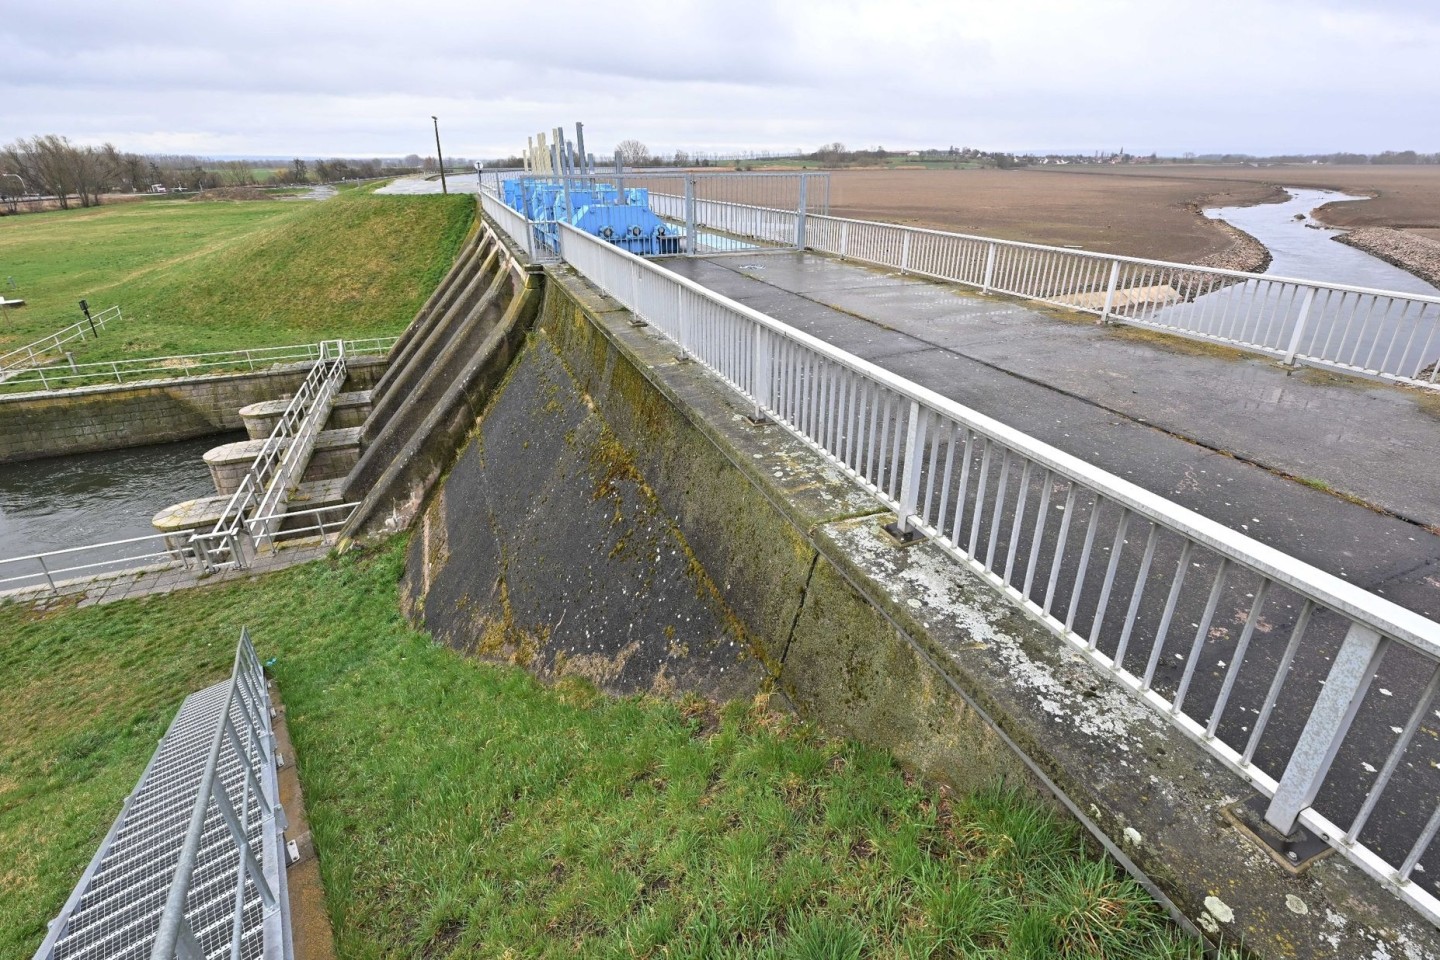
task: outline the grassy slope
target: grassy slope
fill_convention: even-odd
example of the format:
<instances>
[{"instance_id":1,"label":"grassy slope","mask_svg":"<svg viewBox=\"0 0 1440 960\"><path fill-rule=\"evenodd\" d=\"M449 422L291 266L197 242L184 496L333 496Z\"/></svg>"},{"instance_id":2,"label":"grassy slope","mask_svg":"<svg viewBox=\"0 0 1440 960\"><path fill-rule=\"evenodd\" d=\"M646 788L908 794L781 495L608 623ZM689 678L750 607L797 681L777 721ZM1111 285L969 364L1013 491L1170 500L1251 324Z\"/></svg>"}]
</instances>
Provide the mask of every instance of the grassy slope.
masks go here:
<instances>
[{"instance_id":1,"label":"grassy slope","mask_svg":"<svg viewBox=\"0 0 1440 960\"><path fill-rule=\"evenodd\" d=\"M832 740L752 704L733 704L716 713L709 704L607 699L580 684L544 688L523 672L465 659L407 628L395 607L403 544L397 541L373 556L300 566L255 582L42 616L0 606L0 958L28 957L87 862L184 694L225 675L241 624L250 624L262 657L279 657L273 669L286 702L342 956L869 956L1200 956L1112 865L1087 857L1076 830L1020 797L1002 793L950 799L909 781L880 753Z\"/></svg>"},{"instance_id":2,"label":"grassy slope","mask_svg":"<svg viewBox=\"0 0 1440 960\"><path fill-rule=\"evenodd\" d=\"M163 200L0 219L0 275L15 277L29 306L7 312L0 322L0 349L36 340L80 318L76 301L84 297L97 309L119 303L126 319L97 339L74 347L78 361L161 355L398 334L449 267L474 219L474 200L467 196L376 197L368 190L349 190L325 202L202 202Z\"/></svg>"}]
</instances>

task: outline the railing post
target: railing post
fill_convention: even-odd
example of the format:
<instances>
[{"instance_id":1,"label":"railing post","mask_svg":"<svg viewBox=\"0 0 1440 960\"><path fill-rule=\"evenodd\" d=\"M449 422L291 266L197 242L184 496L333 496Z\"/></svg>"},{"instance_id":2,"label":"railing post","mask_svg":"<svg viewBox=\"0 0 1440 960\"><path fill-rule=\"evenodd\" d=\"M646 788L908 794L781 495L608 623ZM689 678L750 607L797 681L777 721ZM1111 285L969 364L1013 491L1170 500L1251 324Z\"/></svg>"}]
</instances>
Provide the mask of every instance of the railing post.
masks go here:
<instances>
[{"instance_id":1,"label":"railing post","mask_svg":"<svg viewBox=\"0 0 1440 960\"><path fill-rule=\"evenodd\" d=\"M920 479L924 458L927 411L922 408L917 400L911 402L907 432L905 457L896 522L886 527L887 531L902 543L911 543L921 538L912 525L911 520L917 513Z\"/></svg>"},{"instance_id":2,"label":"railing post","mask_svg":"<svg viewBox=\"0 0 1440 960\"><path fill-rule=\"evenodd\" d=\"M806 245L807 185L808 181L805 174L801 174L799 181L795 244L796 249L803 250Z\"/></svg>"},{"instance_id":3,"label":"railing post","mask_svg":"<svg viewBox=\"0 0 1440 960\"><path fill-rule=\"evenodd\" d=\"M687 252L691 255L695 255L698 245L696 238L696 226L697 218L696 213L695 178L694 174L685 174L684 179L684 208Z\"/></svg>"},{"instance_id":4,"label":"railing post","mask_svg":"<svg viewBox=\"0 0 1440 960\"><path fill-rule=\"evenodd\" d=\"M1353 622L1329 671L1323 687L1289 760L1265 814L1266 822L1284 836L1293 832L1300 813L1312 803L1323 783L1338 750L1363 700L1389 642L1373 629Z\"/></svg>"},{"instance_id":5,"label":"railing post","mask_svg":"<svg viewBox=\"0 0 1440 960\"><path fill-rule=\"evenodd\" d=\"M982 293L989 293L992 286L997 254L997 245L993 242L987 243L987 255L986 262L982 284Z\"/></svg>"},{"instance_id":6,"label":"railing post","mask_svg":"<svg viewBox=\"0 0 1440 960\"><path fill-rule=\"evenodd\" d=\"M907 230L903 234L902 248L900 266L900 270L902 274L906 273L908 270L912 234Z\"/></svg>"},{"instance_id":7,"label":"railing post","mask_svg":"<svg viewBox=\"0 0 1440 960\"><path fill-rule=\"evenodd\" d=\"M1289 345L1284 360L1284 364L1293 366L1306 326L1316 291L1314 287L1309 287L1306 291Z\"/></svg>"},{"instance_id":8,"label":"railing post","mask_svg":"<svg viewBox=\"0 0 1440 960\"><path fill-rule=\"evenodd\" d=\"M1109 320L1114 302L1114 298L1117 287L1120 266L1119 261L1112 261L1108 282L1106 296L1100 318L1097 322L1103 324Z\"/></svg>"},{"instance_id":9,"label":"railing post","mask_svg":"<svg viewBox=\"0 0 1440 960\"><path fill-rule=\"evenodd\" d=\"M847 256L848 250L848 221L841 221L841 228L839 246L839 254L842 258Z\"/></svg>"},{"instance_id":10,"label":"railing post","mask_svg":"<svg viewBox=\"0 0 1440 960\"><path fill-rule=\"evenodd\" d=\"M770 392L772 376L771 369L770 346L766 328L758 323L754 323L751 394L754 402L754 413L751 419L756 424L769 422L765 411L771 404Z\"/></svg>"}]
</instances>

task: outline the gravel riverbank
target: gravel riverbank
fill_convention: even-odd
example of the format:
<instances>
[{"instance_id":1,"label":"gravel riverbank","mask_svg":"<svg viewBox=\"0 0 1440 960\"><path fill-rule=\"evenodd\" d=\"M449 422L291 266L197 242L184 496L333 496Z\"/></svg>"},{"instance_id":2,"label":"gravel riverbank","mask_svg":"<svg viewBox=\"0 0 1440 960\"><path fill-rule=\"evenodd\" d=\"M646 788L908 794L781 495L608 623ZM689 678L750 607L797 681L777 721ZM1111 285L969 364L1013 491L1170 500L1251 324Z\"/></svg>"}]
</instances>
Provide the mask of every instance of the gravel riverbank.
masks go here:
<instances>
[{"instance_id":1,"label":"gravel riverbank","mask_svg":"<svg viewBox=\"0 0 1440 960\"><path fill-rule=\"evenodd\" d=\"M1415 275L1436 287L1440 287L1440 242L1405 231L1384 227L1367 227L1334 236L1335 240L1361 250Z\"/></svg>"}]
</instances>

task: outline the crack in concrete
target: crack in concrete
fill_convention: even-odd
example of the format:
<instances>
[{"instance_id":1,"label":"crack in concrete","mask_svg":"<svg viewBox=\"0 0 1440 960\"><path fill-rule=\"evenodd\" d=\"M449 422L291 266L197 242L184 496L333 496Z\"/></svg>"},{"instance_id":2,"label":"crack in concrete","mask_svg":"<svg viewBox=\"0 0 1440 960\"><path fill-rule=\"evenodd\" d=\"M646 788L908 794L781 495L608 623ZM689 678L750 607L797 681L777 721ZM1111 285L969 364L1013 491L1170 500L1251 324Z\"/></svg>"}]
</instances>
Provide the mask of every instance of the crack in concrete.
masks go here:
<instances>
[{"instance_id":1,"label":"crack in concrete","mask_svg":"<svg viewBox=\"0 0 1440 960\"><path fill-rule=\"evenodd\" d=\"M798 603L782 649L776 674L777 678L783 671L787 656L796 631L799 620L804 608L807 596L819 558L819 551L812 546L810 562L805 579L801 587Z\"/></svg>"}]
</instances>

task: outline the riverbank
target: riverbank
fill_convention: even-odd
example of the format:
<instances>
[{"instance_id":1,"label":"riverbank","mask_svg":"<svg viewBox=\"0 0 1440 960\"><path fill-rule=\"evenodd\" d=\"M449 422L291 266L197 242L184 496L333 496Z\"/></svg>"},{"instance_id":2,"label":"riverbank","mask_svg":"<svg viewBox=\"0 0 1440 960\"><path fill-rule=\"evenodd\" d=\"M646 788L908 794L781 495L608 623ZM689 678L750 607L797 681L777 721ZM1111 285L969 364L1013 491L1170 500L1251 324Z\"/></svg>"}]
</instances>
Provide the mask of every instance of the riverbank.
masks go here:
<instances>
[{"instance_id":1,"label":"riverbank","mask_svg":"<svg viewBox=\"0 0 1440 960\"><path fill-rule=\"evenodd\" d=\"M1412 274L1436 287L1440 287L1440 241L1434 240L1401 230L1385 227L1365 227L1334 236L1334 240L1363 251Z\"/></svg>"}]
</instances>

